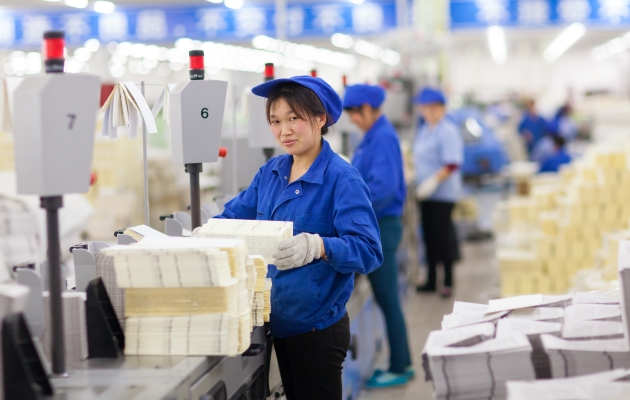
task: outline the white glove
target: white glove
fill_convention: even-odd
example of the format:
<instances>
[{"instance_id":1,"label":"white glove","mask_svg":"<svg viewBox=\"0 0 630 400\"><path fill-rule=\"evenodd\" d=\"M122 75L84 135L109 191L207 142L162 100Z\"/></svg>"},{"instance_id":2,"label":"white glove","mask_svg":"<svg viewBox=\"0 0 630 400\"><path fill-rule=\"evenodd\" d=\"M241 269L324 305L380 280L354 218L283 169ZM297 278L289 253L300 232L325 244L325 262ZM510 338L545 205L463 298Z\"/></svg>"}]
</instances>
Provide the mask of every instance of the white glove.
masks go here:
<instances>
[{"instance_id":1,"label":"white glove","mask_svg":"<svg viewBox=\"0 0 630 400\"><path fill-rule=\"evenodd\" d=\"M315 259L319 259L321 254L321 240L318 234L301 233L289 239L280 242L273 254L275 260L275 264L278 270L287 270L303 266L309 264Z\"/></svg>"},{"instance_id":2,"label":"white glove","mask_svg":"<svg viewBox=\"0 0 630 400\"><path fill-rule=\"evenodd\" d=\"M416 198L419 200L424 200L430 197L436 190L440 183L439 179L438 179L437 175L434 175L421 182L416 189Z\"/></svg>"}]
</instances>

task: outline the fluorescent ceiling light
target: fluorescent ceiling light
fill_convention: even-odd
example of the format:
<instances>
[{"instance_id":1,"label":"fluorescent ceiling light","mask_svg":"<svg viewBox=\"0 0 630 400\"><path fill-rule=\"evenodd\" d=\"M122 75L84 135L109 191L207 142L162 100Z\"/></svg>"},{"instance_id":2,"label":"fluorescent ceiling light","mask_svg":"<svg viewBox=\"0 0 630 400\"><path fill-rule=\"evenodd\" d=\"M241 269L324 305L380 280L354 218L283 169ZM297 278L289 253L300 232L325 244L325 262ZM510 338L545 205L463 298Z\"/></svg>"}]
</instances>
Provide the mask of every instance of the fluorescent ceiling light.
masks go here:
<instances>
[{"instance_id":1,"label":"fluorescent ceiling light","mask_svg":"<svg viewBox=\"0 0 630 400\"><path fill-rule=\"evenodd\" d=\"M329 65L347 69L355 68L356 64L356 57L352 55L344 53L332 51L324 48L317 48L313 46L303 44L299 44L272 38L264 35L259 35L252 38L252 46L258 49L265 50L281 54L290 58L297 59Z\"/></svg>"},{"instance_id":2,"label":"fluorescent ceiling light","mask_svg":"<svg viewBox=\"0 0 630 400\"><path fill-rule=\"evenodd\" d=\"M591 58L594 60L599 62L621 53L630 48L630 32L623 36L613 39L608 42L594 48L591 52Z\"/></svg>"},{"instance_id":3,"label":"fluorescent ceiling light","mask_svg":"<svg viewBox=\"0 0 630 400\"><path fill-rule=\"evenodd\" d=\"M242 8L243 4L243 0L225 0L225 6L232 9L238 9Z\"/></svg>"},{"instance_id":4,"label":"fluorescent ceiling light","mask_svg":"<svg viewBox=\"0 0 630 400\"><path fill-rule=\"evenodd\" d=\"M339 33L336 33L331 36L331 43L335 46L340 48L347 49L351 48L354 42L351 36Z\"/></svg>"},{"instance_id":5,"label":"fluorescent ceiling light","mask_svg":"<svg viewBox=\"0 0 630 400\"><path fill-rule=\"evenodd\" d=\"M573 23L557 36L544 51L543 56L547 62L553 62L560 58L563 54L585 34L586 30L585 26L581 23Z\"/></svg>"},{"instance_id":6,"label":"fluorescent ceiling light","mask_svg":"<svg viewBox=\"0 0 630 400\"><path fill-rule=\"evenodd\" d=\"M223 2L223 0L205 0L212 3L219 4Z\"/></svg>"},{"instance_id":7,"label":"fluorescent ceiling light","mask_svg":"<svg viewBox=\"0 0 630 400\"><path fill-rule=\"evenodd\" d=\"M45 0L43 1L50 2L59 2L62 0Z\"/></svg>"},{"instance_id":8,"label":"fluorescent ceiling light","mask_svg":"<svg viewBox=\"0 0 630 400\"><path fill-rule=\"evenodd\" d=\"M487 30L488 44L492 59L497 64L502 64L506 62L507 58L507 51L505 38L504 31L500 26L490 26Z\"/></svg>"},{"instance_id":9,"label":"fluorescent ceiling light","mask_svg":"<svg viewBox=\"0 0 630 400\"><path fill-rule=\"evenodd\" d=\"M380 58L383 63L394 66L399 64L401 60L401 57L399 53L395 51L387 49L384 49L381 51Z\"/></svg>"},{"instance_id":10,"label":"fluorescent ceiling light","mask_svg":"<svg viewBox=\"0 0 630 400\"><path fill-rule=\"evenodd\" d=\"M116 6L113 2L109 1L108 1L99 0L94 3L93 8L95 12L106 14L109 14L114 12L116 8Z\"/></svg>"},{"instance_id":11,"label":"fluorescent ceiling light","mask_svg":"<svg viewBox=\"0 0 630 400\"><path fill-rule=\"evenodd\" d=\"M96 52L100 47L100 43L98 39L92 38L93 39L89 39L84 43L84 47L91 52Z\"/></svg>"},{"instance_id":12,"label":"fluorescent ceiling light","mask_svg":"<svg viewBox=\"0 0 630 400\"><path fill-rule=\"evenodd\" d=\"M68 6L76 8L86 8L88 5L88 0L65 0L65 4Z\"/></svg>"},{"instance_id":13,"label":"fluorescent ceiling light","mask_svg":"<svg viewBox=\"0 0 630 400\"><path fill-rule=\"evenodd\" d=\"M379 59L381 52L381 47L375 44L363 40L359 40L355 42L354 48L357 53L373 59Z\"/></svg>"}]
</instances>

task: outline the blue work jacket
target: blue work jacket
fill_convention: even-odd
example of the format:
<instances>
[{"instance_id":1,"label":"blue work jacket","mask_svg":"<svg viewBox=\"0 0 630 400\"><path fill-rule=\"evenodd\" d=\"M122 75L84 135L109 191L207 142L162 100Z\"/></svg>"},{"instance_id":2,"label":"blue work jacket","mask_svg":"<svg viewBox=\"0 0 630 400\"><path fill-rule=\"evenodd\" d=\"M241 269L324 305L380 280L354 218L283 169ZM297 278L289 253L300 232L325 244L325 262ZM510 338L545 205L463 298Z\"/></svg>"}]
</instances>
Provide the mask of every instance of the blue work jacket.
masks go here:
<instances>
[{"instance_id":1,"label":"blue work jacket","mask_svg":"<svg viewBox=\"0 0 630 400\"><path fill-rule=\"evenodd\" d=\"M571 156L563 149L559 150L553 155L542 162L539 172L558 172L561 165L568 164L572 161Z\"/></svg>"},{"instance_id":2,"label":"blue work jacket","mask_svg":"<svg viewBox=\"0 0 630 400\"><path fill-rule=\"evenodd\" d=\"M394 127L385 116L381 116L366 133L362 141L356 149L351 164L359 171L370 191L373 208L377 218L392 216L402 216L406 193L406 189L403 172L402 156L399 139Z\"/></svg>"},{"instance_id":3,"label":"blue work jacket","mask_svg":"<svg viewBox=\"0 0 630 400\"><path fill-rule=\"evenodd\" d=\"M268 274L272 281L270 327L273 337L285 338L313 330L324 329L339 321L346 314L346 305L354 286L354 272L368 274L382 264L383 260L378 224L371 204L369 190L356 169L333 152L326 140L322 140L322 150L307 172L296 181L288 183L293 161L292 155L281 155L273 158L263 165L248 188L226 204L221 218L285 221L294 221L294 235L305 232L319 235L323 240L328 261L318 259L303 267L282 271L270 264Z\"/></svg>"},{"instance_id":4,"label":"blue work jacket","mask_svg":"<svg viewBox=\"0 0 630 400\"><path fill-rule=\"evenodd\" d=\"M546 132L547 128L547 122L541 117L532 115L528 112L526 112L518 128L518 132L521 134L525 134L525 131L529 131L532 135L532 141L527 144L527 148L530 153L538 141L543 138Z\"/></svg>"}]
</instances>

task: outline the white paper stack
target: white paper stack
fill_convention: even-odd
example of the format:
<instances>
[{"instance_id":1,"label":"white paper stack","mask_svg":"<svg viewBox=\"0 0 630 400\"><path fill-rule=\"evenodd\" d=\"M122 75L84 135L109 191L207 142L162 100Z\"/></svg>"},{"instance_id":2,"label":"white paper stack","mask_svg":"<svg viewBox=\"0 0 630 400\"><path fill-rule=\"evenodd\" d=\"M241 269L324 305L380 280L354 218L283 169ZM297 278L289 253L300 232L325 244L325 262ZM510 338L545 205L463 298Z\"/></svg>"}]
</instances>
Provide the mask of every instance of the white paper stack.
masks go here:
<instances>
[{"instance_id":1,"label":"white paper stack","mask_svg":"<svg viewBox=\"0 0 630 400\"><path fill-rule=\"evenodd\" d=\"M614 381L630 378L630 370L618 369L617 370L571 378L558 379L537 381L533 382L511 381L507 383L507 389L508 393L507 400L621 400L630 398L630 383L614 382Z\"/></svg>"},{"instance_id":2,"label":"white paper stack","mask_svg":"<svg viewBox=\"0 0 630 400\"><path fill-rule=\"evenodd\" d=\"M88 353L86 314L85 304L86 298L86 292L62 292L65 346L65 355L67 360L78 361L87 359ZM42 346L46 355L48 360L52 360L52 349L51 345L52 331L52 326L50 312L50 298L48 292L44 292L43 296L44 302L44 309L46 317L46 328L42 340Z\"/></svg>"},{"instance_id":3,"label":"white paper stack","mask_svg":"<svg viewBox=\"0 0 630 400\"><path fill-rule=\"evenodd\" d=\"M566 339L579 340L604 339L619 339L624 337L624 332L623 323L611 321L582 321L566 320L563 325L562 334L562 338Z\"/></svg>"},{"instance_id":4,"label":"white paper stack","mask_svg":"<svg viewBox=\"0 0 630 400\"><path fill-rule=\"evenodd\" d=\"M531 361L533 365L537 379L547 379L552 377L550 361L542 343L541 335L544 334L559 336L562 328L562 324L558 323L525 320L521 319L500 319L497 326L496 338L511 336L514 332L526 335L532 346L532 352Z\"/></svg>"},{"instance_id":5,"label":"white paper stack","mask_svg":"<svg viewBox=\"0 0 630 400\"><path fill-rule=\"evenodd\" d=\"M527 295L498 299L489 301L489 306L487 312L511 311L512 310L525 308L545 306L548 307L565 307L571 303L571 296L548 296L540 294L536 294L532 295Z\"/></svg>"},{"instance_id":6,"label":"white paper stack","mask_svg":"<svg viewBox=\"0 0 630 400\"><path fill-rule=\"evenodd\" d=\"M248 296L250 303L253 302L254 295L257 276L257 273L255 263L251 256L249 256L246 263L247 275L246 285L248 292ZM251 307L253 311L253 306L251 306Z\"/></svg>"},{"instance_id":7,"label":"white paper stack","mask_svg":"<svg viewBox=\"0 0 630 400\"><path fill-rule=\"evenodd\" d=\"M227 252L209 246L192 248L177 247L169 248L148 247L143 245L144 241L126 246L115 246L101 250L102 254L113 257L118 285L123 288L189 287L210 286L229 286L233 281Z\"/></svg>"},{"instance_id":8,"label":"white paper stack","mask_svg":"<svg viewBox=\"0 0 630 400\"><path fill-rule=\"evenodd\" d=\"M425 375L425 381L432 380L432 376L429 362L428 353L428 348L453 347L462 347L471 346L493 338L495 333L495 326L491 323L484 323L446 330L431 331L428 338L422 353L422 362Z\"/></svg>"},{"instance_id":9,"label":"white paper stack","mask_svg":"<svg viewBox=\"0 0 630 400\"><path fill-rule=\"evenodd\" d=\"M135 84L131 82L123 82L117 84L99 112L99 115L103 114L102 135L111 138L116 138L124 130L128 130L128 138L132 139L136 137L139 125L144 121L149 134L157 132L155 120L149 107L145 99Z\"/></svg>"},{"instance_id":10,"label":"white paper stack","mask_svg":"<svg viewBox=\"0 0 630 400\"><path fill-rule=\"evenodd\" d=\"M251 323L248 316L251 312L247 310L242 316L229 314L209 314L186 316L160 317L133 317L127 319L125 354L130 355L236 355L246 350L249 346L249 331ZM246 330L246 336L242 333Z\"/></svg>"},{"instance_id":11,"label":"white paper stack","mask_svg":"<svg viewBox=\"0 0 630 400\"><path fill-rule=\"evenodd\" d=\"M506 317L510 319L516 319L536 321L559 322L563 321L565 310L559 307L531 307L529 308L524 308L512 310Z\"/></svg>"},{"instance_id":12,"label":"white paper stack","mask_svg":"<svg viewBox=\"0 0 630 400\"><path fill-rule=\"evenodd\" d=\"M263 256L268 264L273 264L274 260L272 255L279 243L293 236L293 223L281 221L244 220L230 219L211 219L197 232L197 237L232 238L239 238L245 240L250 254L255 254Z\"/></svg>"},{"instance_id":13,"label":"white paper stack","mask_svg":"<svg viewBox=\"0 0 630 400\"><path fill-rule=\"evenodd\" d=\"M504 398L506 394L505 383L509 380L532 380L536 377L530 360L532 348L526 336L515 332L510 336L488 340L468 347L430 347L426 349L433 379L436 399L465 400Z\"/></svg>"},{"instance_id":14,"label":"white paper stack","mask_svg":"<svg viewBox=\"0 0 630 400\"><path fill-rule=\"evenodd\" d=\"M565 321L610 321L621 322L621 309L620 305L614 304L574 304L565 308Z\"/></svg>"},{"instance_id":15,"label":"white paper stack","mask_svg":"<svg viewBox=\"0 0 630 400\"><path fill-rule=\"evenodd\" d=\"M268 265L262 256L250 256L249 259L254 263L255 269L255 276L254 289L251 308L252 310L252 320L253 326L263 326L265 322L269 322L270 301L271 280L266 278Z\"/></svg>"},{"instance_id":16,"label":"white paper stack","mask_svg":"<svg viewBox=\"0 0 630 400\"><path fill-rule=\"evenodd\" d=\"M152 228L146 225L137 225L139 226L130 227L124 230L123 234L130 236L138 242L139 241L146 237L169 237L163 233Z\"/></svg>"},{"instance_id":17,"label":"white paper stack","mask_svg":"<svg viewBox=\"0 0 630 400\"><path fill-rule=\"evenodd\" d=\"M119 287L116 277L116 272L113 258L99 252L94 254L96 265L96 276L101 278L120 324L123 329L125 325L125 289Z\"/></svg>"},{"instance_id":18,"label":"white paper stack","mask_svg":"<svg viewBox=\"0 0 630 400\"><path fill-rule=\"evenodd\" d=\"M455 301L453 307L452 314L463 314L470 313L475 314L482 313L486 313L488 309L488 305L484 304L464 302L460 301Z\"/></svg>"},{"instance_id":19,"label":"white paper stack","mask_svg":"<svg viewBox=\"0 0 630 400\"><path fill-rule=\"evenodd\" d=\"M541 338L545 351L549 356L551 364L553 378L571 377L589 374L621 368L630 368L630 351L625 339L574 341L566 340L550 335L542 335Z\"/></svg>"},{"instance_id":20,"label":"white paper stack","mask_svg":"<svg viewBox=\"0 0 630 400\"><path fill-rule=\"evenodd\" d=\"M621 295L622 317L625 339L630 343L630 241L620 239L618 249L618 258L619 280Z\"/></svg>"},{"instance_id":21,"label":"white paper stack","mask_svg":"<svg viewBox=\"0 0 630 400\"><path fill-rule=\"evenodd\" d=\"M614 295L606 294L595 292L579 292L572 295L572 305L585 304L620 304L621 300L620 295Z\"/></svg>"},{"instance_id":22,"label":"white paper stack","mask_svg":"<svg viewBox=\"0 0 630 400\"><path fill-rule=\"evenodd\" d=\"M503 311L499 312L488 313L478 312L470 312L444 315L441 324L443 330L456 328L464 326L489 322L496 323L501 318L507 315L509 311Z\"/></svg>"}]
</instances>

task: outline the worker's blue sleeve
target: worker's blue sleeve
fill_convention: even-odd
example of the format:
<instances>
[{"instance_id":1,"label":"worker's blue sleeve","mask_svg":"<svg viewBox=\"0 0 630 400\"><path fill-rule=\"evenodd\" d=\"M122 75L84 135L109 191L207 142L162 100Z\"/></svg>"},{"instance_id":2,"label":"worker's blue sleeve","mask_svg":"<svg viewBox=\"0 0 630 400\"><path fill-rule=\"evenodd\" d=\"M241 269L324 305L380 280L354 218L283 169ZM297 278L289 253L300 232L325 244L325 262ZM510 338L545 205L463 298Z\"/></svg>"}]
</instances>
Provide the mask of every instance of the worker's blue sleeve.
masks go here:
<instances>
[{"instance_id":1,"label":"worker's blue sleeve","mask_svg":"<svg viewBox=\"0 0 630 400\"><path fill-rule=\"evenodd\" d=\"M370 195L367 186L362 180L351 179L335 190L333 211L334 225L337 237L324 237L323 239L326 255L330 264L338 271L344 273L356 272L366 274L370 273L382 264L383 258L378 223L371 204Z\"/></svg>"},{"instance_id":2,"label":"worker's blue sleeve","mask_svg":"<svg viewBox=\"0 0 630 400\"><path fill-rule=\"evenodd\" d=\"M464 154L463 141L462 136L454 124L443 130L438 137L440 141L440 157L441 161L444 166L453 164L459 166L463 165L463 158Z\"/></svg>"},{"instance_id":3,"label":"worker's blue sleeve","mask_svg":"<svg viewBox=\"0 0 630 400\"><path fill-rule=\"evenodd\" d=\"M366 175L364 179L369 189L371 196L373 208L377 213L397 202L399 197L399 193L404 186L402 182L404 179L401 168L402 162L401 154L399 149L393 147L398 145L393 141L384 140L381 144L382 148L378 151L372 153L372 159L370 160L371 168L367 168Z\"/></svg>"}]
</instances>

